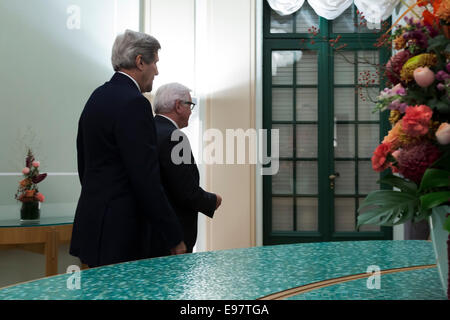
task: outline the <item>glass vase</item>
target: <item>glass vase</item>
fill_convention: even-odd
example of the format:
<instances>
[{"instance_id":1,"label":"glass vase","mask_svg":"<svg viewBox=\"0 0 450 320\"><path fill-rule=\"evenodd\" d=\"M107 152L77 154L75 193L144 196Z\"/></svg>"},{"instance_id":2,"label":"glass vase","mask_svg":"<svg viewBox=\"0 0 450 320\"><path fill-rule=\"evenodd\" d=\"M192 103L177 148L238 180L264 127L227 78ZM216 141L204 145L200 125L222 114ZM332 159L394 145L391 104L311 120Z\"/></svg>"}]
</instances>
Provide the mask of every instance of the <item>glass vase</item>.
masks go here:
<instances>
[{"instance_id":1,"label":"glass vase","mask_svg":"<svg viewBox=\"0 0 450 320\"><path fill-rule=\"evenodd\" d=\"M430 223L431 238L432 240L437 262L437 265L442 285L445 292L450 299L448 290L449 272L449 259L448 254L449 250L448 245L450 243L449 238L449 232L443 228L447 213L450 213L450 206L442 206L440 207L433 208L433 212L429 219Z\"/></svg>"},{"instance_id":2,"label":"glass vase","mask_svg":"<svg viewBox=\"0 0 450 320\"><path fill-rule=\"evenodd\" d=\"M40 202L38 201L33 201L29 202L22 202L21 211L20 209L21 217L21 221L35 221L40 219Z\"/></svg>"}]
</instances>

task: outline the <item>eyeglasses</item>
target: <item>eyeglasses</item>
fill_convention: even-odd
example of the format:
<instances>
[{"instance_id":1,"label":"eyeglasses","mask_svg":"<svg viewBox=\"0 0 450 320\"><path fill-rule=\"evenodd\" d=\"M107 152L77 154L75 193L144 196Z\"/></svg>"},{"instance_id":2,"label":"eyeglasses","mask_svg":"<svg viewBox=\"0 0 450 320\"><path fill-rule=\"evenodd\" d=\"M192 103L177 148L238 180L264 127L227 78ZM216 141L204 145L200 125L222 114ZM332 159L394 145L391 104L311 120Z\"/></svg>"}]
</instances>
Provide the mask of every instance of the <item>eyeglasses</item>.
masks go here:
<instances>
[{"instance_id":1,"label":"eyeglasses","mask_svg":"<svg viewBox=\"0 0 450 320\"><path fill-rule=\"evenodd\" d=\"M191 112L194 108L196 104L190 101L182 101L183 103L189 105L189 106L191 110Z\"/></svg>"}]
</instances>

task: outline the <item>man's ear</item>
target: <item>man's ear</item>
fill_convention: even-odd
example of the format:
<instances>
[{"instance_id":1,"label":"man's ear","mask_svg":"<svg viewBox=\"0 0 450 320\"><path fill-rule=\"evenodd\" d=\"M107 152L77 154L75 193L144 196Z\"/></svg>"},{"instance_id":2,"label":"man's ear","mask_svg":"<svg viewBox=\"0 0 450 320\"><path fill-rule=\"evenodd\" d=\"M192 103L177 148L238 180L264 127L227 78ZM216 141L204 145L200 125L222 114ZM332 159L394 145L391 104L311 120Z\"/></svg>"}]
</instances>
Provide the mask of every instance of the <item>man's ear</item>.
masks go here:
<instances>
[{"instance_id":1,"label":"man's ear","mask_svg":"<svg viewBox=\"0 0 450 320\"><path fill-rule=\"evenodd\" d=\"M175 105L174 109L178 115L179 112L180 113L182 105L180 100L175 100Z\"/></svg>"},{"instance_id":2,"label":"man's ear","mask_svg":"<svg viewBox=\"0 0 450 320\"><path fill-rule=\"evenodd\" d=\"M135 62L136 68L142 71L143 70L144 62L142 58L142 55L137 55L135 59Z\"/></svg>"}]
</instances>

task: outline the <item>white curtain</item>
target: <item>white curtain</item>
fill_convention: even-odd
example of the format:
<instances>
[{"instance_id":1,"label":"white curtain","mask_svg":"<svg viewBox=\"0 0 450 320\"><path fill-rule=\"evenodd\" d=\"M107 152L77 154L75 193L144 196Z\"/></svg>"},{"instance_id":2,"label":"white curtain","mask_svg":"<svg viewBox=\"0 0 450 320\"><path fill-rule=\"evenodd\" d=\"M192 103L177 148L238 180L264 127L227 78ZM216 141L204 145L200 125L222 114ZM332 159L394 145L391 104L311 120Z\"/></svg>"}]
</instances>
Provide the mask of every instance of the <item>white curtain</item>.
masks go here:
<instances>
[{"instance_id":1,"label":"white curtain","mask_svg":"<svg viewBox=\"0 0 450 320\"><path fill-rule=\"evenodd\" d=\"M316 14L329 20L333 20L343 13L346 9L352 5L353 0L308 0L308 2L314 10Z\"/></svg>"},{"instance_id":2,"label":"white curtain","mask_svg":"<svg viewBox=\"0 0 450 320\"><path fill-rule=\"evenodd\" d=\"M392 15L394 8L399 4L400 0L354 0L354 2L359 11L363 13L368 24L380 24L380 22L388 18Z\"/></svg>"},{"instance_id":3,"label":"white curtain","mask_svg":"<svg viewBox=\"0 0 450 320\"><path fill-rule=\"evenodd\" d=\"M305 1L306 0L267 0L272 9L280 15L284 16L285 15L289 15L295 12L301 8Z\"/></svg>"},{"instance_id":4,"label":"white curtain","mask_svg":"<svg viewBox=\"0 0 450 320\"><path fill-rule=\"evenodd\" d=\"M367 22L369 27L379 27L381 21L387 19L392 13L395 7L399 4L400 0L307 0L309 4L314 10L316 14L329 20L333 20L343 13L353 2L361 13L362 12ZM267 0L272 9L280 15L289 15L295 12L301 8L305 1L306 0Z\"/></svg>"}]
</instances>

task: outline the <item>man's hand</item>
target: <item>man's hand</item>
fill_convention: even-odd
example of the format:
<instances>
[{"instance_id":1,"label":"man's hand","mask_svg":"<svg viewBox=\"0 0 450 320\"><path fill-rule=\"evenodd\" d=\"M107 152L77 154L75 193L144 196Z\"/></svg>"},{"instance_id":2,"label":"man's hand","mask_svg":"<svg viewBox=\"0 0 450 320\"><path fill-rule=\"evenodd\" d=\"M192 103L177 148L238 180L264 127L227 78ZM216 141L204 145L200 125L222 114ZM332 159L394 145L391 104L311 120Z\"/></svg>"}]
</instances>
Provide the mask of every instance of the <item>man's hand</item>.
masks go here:
<instances>
[{"instance_id":1,"label":"man's hand","mask_svg":"<svg viewBox=\"0 0 450 320\"><path fill-rule=\"evenodd\" d=\"M217 199L216 204L216 211L217 209L221 204L222 200L222 197L220 195L216 194Z\"/></svg>"},{"instance_id":2,"label":"man's hand","mask_svg":"<svg viewBox=\"0 0 450 320\"><path fill-rule=\"evenodd\" d=\"M181 241L180 243L173 248L170 249L171 255L175 255L182 254L186 253L186 246L184 242L185 241Z\"/></svg>"}]
</instances>

